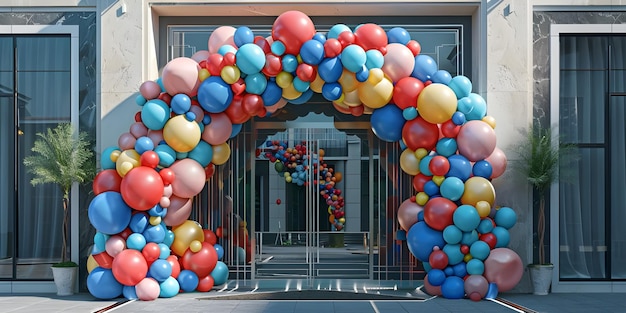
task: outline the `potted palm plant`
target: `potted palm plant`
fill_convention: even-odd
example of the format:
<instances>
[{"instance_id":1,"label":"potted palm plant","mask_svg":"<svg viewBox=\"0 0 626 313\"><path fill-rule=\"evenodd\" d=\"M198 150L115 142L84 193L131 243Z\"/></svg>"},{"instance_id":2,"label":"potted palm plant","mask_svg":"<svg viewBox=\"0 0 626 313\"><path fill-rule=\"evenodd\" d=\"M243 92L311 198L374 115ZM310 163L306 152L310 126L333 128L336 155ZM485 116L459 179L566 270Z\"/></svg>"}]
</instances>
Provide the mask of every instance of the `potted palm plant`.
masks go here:
<instances>
[{"instance_id":1,"label":"potted palm plant","mask_svg":"<svg viewBox=\"0 0 626 313\"><path fill-rule=\"evenodd\" d=\"M537 238L538 263L528 265L535 295L548 295L552 278L553 264L546 261L545 248L546 199L551 185L558 180L559 174L563 175L570 162L573 161L575 146L571 144L562 143L555 137L551 128L547 127L542 127L538 122L529 127L523 140L516 148L519 158L519 162L515 163L514 167L529 183L538 197Z\"/></svg>"},{"instance_id":2,"label":"potted palm plant","mask_svg":"<svg viewBox=\"0 0 626 313\"><path fill-rule=\"evenodd\" d=\"M90 142L87 138L87 133L83 132L78 133L74 132L72 125L68 123L62 123L53 129L48 129L46 133L36 133L37 138L31 150L33 154L24 158L24 164L28 172L34 175L31 181L32 186L48 183L57 184L62 192L63 223L62 232L61 262L52 266L54 280L57 287L57 294L62 296L73 294L76 286L78 264L67 259L68 249L68 232L70 191L73 184L86 182L91 180L95 173L95 164Z\"/></svg>"}]
</instances>

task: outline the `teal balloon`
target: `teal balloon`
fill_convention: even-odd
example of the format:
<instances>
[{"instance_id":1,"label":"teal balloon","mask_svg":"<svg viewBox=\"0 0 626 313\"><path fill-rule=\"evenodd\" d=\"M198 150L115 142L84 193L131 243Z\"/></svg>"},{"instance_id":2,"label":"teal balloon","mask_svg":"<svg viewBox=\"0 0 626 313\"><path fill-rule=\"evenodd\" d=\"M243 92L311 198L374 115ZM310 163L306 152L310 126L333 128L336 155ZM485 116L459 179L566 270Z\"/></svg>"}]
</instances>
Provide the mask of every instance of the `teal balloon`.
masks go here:
<instances>
[{"instance_id":1,"label":"teal balloon","mask_svg":"<svg viewBox=\"0 0 626 313\"><path fill-rule=\"evenodd\" d=\"M272 53L278 56L280 56L284 54L286 49L285 45L282 42L278 41L274 41L271 45L271 47L270 48Z\"/></svg>"},{"instance_id":2,"label":"teal balloon","mask_svg":"<svg viewBox=\"0 0 626 313\"><path fill-rule=\"evenodd\" d=\"M470 247L470 253L474 259L483 260L485 260L489 255L491 250L489 246L486 242L479 240L473 243Z\"/></svg>"},{"instance_id":3,"label":"teal balloon","mask_svg":"<svg viewBox=\"0 0 626 313\"><path fill-rule=\"evenodd\" d=\"M344 48L341 54L341 61L345 68L349 71L354 73L358 72L362 69L365 64L367 59L366 54L362 47L355 44L353 44Z\"/></svg>"},{"instance_id":4,"label":"teal balloon","mask_svg":"<svg viewBox=\"0 0 626 313\"><path fill-rule=\"evenodd\" d=\"M302 92L306 92L310 87L310 83L302 80L298 77L294 77L293 82L292 81L295 90L302 93Z\"/></svg>"},{"instance_id":5,"label":"teal balloon","mask_svg":"<svg viewBox=\"0 0 626 313\"><path fill-rule=\"evenodd\" d=\"M240 71L246 74L252 74L260 72L263 68L265 64L265 55L261 47L255 44L251 43L247 43L240 47L235 54L236 58L236 64Z\"/></svg>"},{"instance_id":6,"label":"teal balloon","mask_svg":"<svg viewBox=\"0 0 626 313\"><path fill-rule=\"evenodd\" d=\"M237 52L237 48L234 47L230 45L224 45L219 48L217 53L223 56L227 54L227 53L231 53L235 54Z\"/></svg>"},{"instance_id":7,"label":"teal balloon","mask_svg":"<svg viewBox=\"0 0 626 313\"><path fill-rule=\"evenodd\" d=\"M477 226L477 231L481 233L482 234L490 233L493 229L495 227L493 224L492 220L488 218L486 218L480 221L478 228Z\"/></svg>"},{"instance_id":8,"label":"teal balloon","mask_svg":"<svg viewBox=\"0 0 626 313\"><path fill-rule=\"evenodd\" d=\"M420 173L421 173L427 176L433 176L433 175L429 168L429 164L433 156L429 155L427 155L421 159L419 165Z\"/></svg>"},{"instance_id":9,"label":"teal balloon","mask_svg":"<svg viewBox=\"0 0 626 313\"><path fill-rule=\"evenodd\" d=\"M508 207L502 207L496 211L495 219L496 225L502 227L506 229L508 229L512 228L515 224L517 219L517 215L516 213L512 208Z\"/></svg>"},{"instance_id":10,"label":"teal balloon","mask_svg":"<svg viewBox=\"0 0 626 313\"><path fill-rule=\"evenodd\" d=\"M211 145L203 140L200 140L198 144L188 153L188 157L196 161L203 167L208 166L211 161L213 157L213 149Z\"/></svg>"},{"instance_id":11,"label":"teal balloon","mask_svg":"<svg viewBox=\"0 0 626 313\"><path fill-rule=\"evenodd\" d=\"M460 75L453 77L448 84L448 88L449 86L454 92L458 99L469 96L471 92L472 88L472 84L470 80L467 77Z\"/></svg>"},{"instance_id":12,"label":"teal balloon","mask_svg":"<svg viewBox=\"0 0 626 313\"><path fill-rule=\"evenodd\" d=\"M496 248L502 248L507 247L510 241L510 235L508 230L502 227L498 226L496 226L492 231L492 232L496 237L497 241L496 242Z\"/></svg>"},{"instance_id":13,"label":"teal balloon","mask_svg":"<svg viewBox=\"0 0 626 313\"><path fill-rule=\"evenodd\" d=\"M157 154L159 157L159 165L162 167L168 167L172 165L176 160L176 151L172 148L170 147L166 144L159 144L154 150Z\"/></svg>"},{"instance_id":14,"label":"teal balloon","mask_svg":"<svg viewBox=\"0 0 626 313\"><path fill-rule=\"evenodd\" d=\"M160 283L160 290L159 297L162 298L170 298L175 296L179 293L180 287L178 281L174 278L170 276L169 278L168 278L164 281Z\"/></svg>"},{"instance_id":15,"label":"teal balloon","mask_svg":"<svg viewBox=\"0 0 626 313\"><path fill-rule=\"evenodd\" d=\"M283 71L292 73L296 71L298 64L299 66L298 61L296 57L293 55L290 54L283 56L282 61Z\"/></svg>"},{"instance_id":16,"label":"teal balloon","mask_svg":"<svg viewBox=\"0 0 626 313\"><path fill-rule=\"evenodd\" d=\"M106 247L106 242L109 238L109 236L105 234L100 232L96 232L96 233L94 236L94 245L98 252L99 251L105 251Z\"/></svg>"},{"instance_id":17,"label":"teal balloon","mask_svg":"<svg viewBox=\"0 0 626 313\"><path fill-rule=\"evenodd\" d=\"M101 154L100 164L102 169L115 169L116 167L116 162L113 161L110 156L111 156L112 152L116 150L120 150L120 148L116 146L110 146L103 150Z\"/></svg>"},{"instance_id":18,"label":"teal balloon","mask_svg":"<svg viewBox=\"0 0 626 313\"><path fill-rule=\"evenodd\" d=\"M140 251L144 248L147 242L146 241L145 237L140 233L133 233L127 237L126 244L128 249L132 249Z\"/></svg>"},{"instance_id":19,"label":"teal balloon","mask_svg":"<svg viewBox=\"0 0 626 313\"><path fill-rule=\"evenodd\" d=\"M266 88L268 84L267 79L264 74L258 72L256 73L250 74L244 79L246 84L246 91L251 94L262 95Z\"/></svg>"},{"instance_id":20,"label":"teal balloon","mask_svg":"<svg viewBox=\"0 0 626 313\"><path fill-rule=\"evenodd\" d=\"M452 201L456 201L460 199L464 192L464 182L460 179L456 177L448 177L441 183L440 190L440 194L444 197Z\"/></svg>"},{"instance_id":21,"label":"teal balloon","mask_svg":"<svg viewBox=\"0 0 626 313\"><path fill-rule=\"evenodd\" d=\"M457 142L455 138L448 138L444 137L439 140L436 145L436 149L437 153L443 156L449 157L455 154L458 148Z\"/></svg>"},{"instance_id":22,"label":"teal balloon","mask_svg":"<svg viewBox=\"0 0 626 313\"><path fill-rule=\"evenodd\" d=\"M461 244L467 245L470 246L479 239L479 238L478 234L476 230L473 230L469 232L464 232L463 235L461 242Z\"/></svg>"},{"instance_id":23,"label":"teal balloon","mask_svg":"<svg viewBox=\"0 0 626 313\"><path fill-rule=\"evenodd\" d=\"M138 95L135 99L135 103L140 106L142 106L147 102L147 98L146 100L142 95Z\"/></svg>"},{"instance_id":24,"label":"teal balloon","mask_svg":"<svg viewBox=\"0 0 626 313\"><path fill-rule=\"evenodd\" d=\"M475 230L478 225L479 225L480 221L480 216L477 210L473 206L469 205L461 205L454 211L453 216L453 220L455 225L461 230L465 232L469 232Z\"/></svg>"},{"instance_id":25,"label":"teal balloon","mask_svg":"<svg viewBox=\"0 0 626 313\"><path fill-rule=\"evenodd\" d=\"M345 31L353 32L352 31L347 25L343 24L334 24L328 32L326 36L328 38L338 38L339 34L340 34Z\"/></svg>"},{"instance_id":26,"label":"teal balloon","mask_svg":"<svg viewBox=\"0 0 626 313\"><path fill-rule=\"evenodd\" d=\"M471 259L471 260L467 262L466 268L467 270L467 274L472 275L482 275L484 272L484 262L478 259Z\"/></svg>"},{"instance_id":27,"label":"teal balloon","mask_svg":"<svg viewBox=\"0 0 626 313\"><path fill-rule=\"evenodd\" d=\"M459 244L447 244L442 248L443 252L445 252L448 257L448 261L450 265L455 265L462 262L464 257L464 255L461 251L460 246Z\"/></svg>"},{"instance_id":28,"label":"teal balloon","mask_svg":"<svg viewBox=\"0 0 626 313\"><path fill-rule=\"evenodd\" d=\"M409 107L405 109L404 109L402 113L405 120L407 120L407 121L415 119L418 115L417 109L414 107Z\"/></svg>"},{"instance_id":29,"label":"teal balloon","mask_svg":"<svg viewBox=\"0 0 626 313\"><path fill-rule=\"evenodd\" d=\"M214 285L217 286L222 285L227 281L229 272L228 270L228 266L223 262L222 261L218 261L214 269L213 270L210 275L214 280ZM243 259L245 263L245 254Z\"/></svg>"},{"instance_id":30,"label":"teal balloon","mask_svg":"<svg viewBox=\"0 0 626 313\"><path fill-rule=\"evenodd\" d=\"M457 244L461 242L462 236L463 235L461 230L457 227L453 225L448 225L443 231L443 237L447 244Z\"/></svg>"},{"instance_id":31,"label":"teal balloon","mask_svg":"<svg viewBox=\"0 0 626 313\"><path fill-rule=\"evenodd\" d=\"M375 49L371 49L366 52L366 61L365 65L367 69L380 68L384 65L384 57L380 51Z\"/></svg>"},{"instance_id":32,"label":"teal balloon","mask_svg":"<svg viewBox=\"0 0 626 313\"><path fill-rule=\"evenodd\" d=\"M162 243L169 247L171 247L171 245L173 242L175 238L175 235L171 230L167 230L165 234L165 236Z\"/></svg>"},{"instance_id":33,"label":"teal balloon","mask_svg":"<svg viewBox=\"0 0 626 313\"><path fill-rule=\"evenodd\" d=\"M486 103L484 99L480 95L473 93L469 94L469 95L458 100L457 105L457 110L465 115L466 120L480 120L486 115L487 109Z\"/></svg>"},{"instance_id":34,"label":"teal balloon","mask_svg":"<svg viewBox=\"0 0 626 313\"><path fill-rule=\"evenodd\" d=\"M163 129L163 128L170 117L170 107L163 101L158 99L154 99L147 102L144 105L141 110L141 118L143 123L148 129L153 130L159 130Z\"/></svg>"}]
</instances>

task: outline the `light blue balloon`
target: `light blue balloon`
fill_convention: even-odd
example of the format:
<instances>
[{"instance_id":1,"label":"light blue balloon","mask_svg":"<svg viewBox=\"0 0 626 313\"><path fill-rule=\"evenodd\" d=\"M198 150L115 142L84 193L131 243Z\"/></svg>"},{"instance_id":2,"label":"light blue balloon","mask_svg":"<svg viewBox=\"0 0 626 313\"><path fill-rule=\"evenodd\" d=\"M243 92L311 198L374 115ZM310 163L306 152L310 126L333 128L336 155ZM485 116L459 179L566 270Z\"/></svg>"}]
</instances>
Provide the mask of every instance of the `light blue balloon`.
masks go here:
<instances>
[{"instance_id":1,"label":"light blue balloon","mask_svg":"<svg viewBox=\"0 0 626 313\"><path fill-rule=\"evenodd\" d=\"M298 61L295 55L288 54L284 56L283 55L282 61L283 71L292 73L296 71L298 65Z\"/></svg>"},{"instance_id":2,"label":"light blue balloon","mask_svg":"<svg viewBox=\"0 0 626 313\"><path fill-rule=\"evenodd\" d=\"M159 130L163 129L163 128L170 117L170 107L163 101L158 99L154 99L149 101L142 107L141 112L141 118L143 123L148 129L153 130Z\"/></svg>"},{"instance_id":3,"label":"light blue balloon","mask_svg":"<svg viewBox=\"0 0 626 313\"><path fill-rule=\"evenodd\" d=\"M510 241L510 235L508 230L503 227L497 226L492 230L492 232L496 237L497 241L496 242L496 248L502 248L507 247Z\"/></svg>"},{"instance_id":4,"label":"light blue balloon","mask_svg":"<svg viewBox=\"0 0 626 313\"><path fill-rule=\"evenodd\" d=\"M136 139L135 145L134 147L137 153L141 155L142 154L147 151L152 151L154 148L154 144L150 138L146 136L143 136Z\"/></svg>"},{"instance_id":5,"label":"light blue balloon","mask_svg":"<svg viewBox=\"0 0 626 313\"><path fill-rule=\"evenodd\" d=\"M211 161L213 157L213 147L208 143L202 140L200 140L198 144L188 153L188 157L196 161L203 167L208 166Z\"/></svg>"},{"instance_id":6,"label":"light blue balloon","mask_svg":"<svg viewBox=\"0 0 626 313\"><path fill-rule=\"evenodd\" d=\"M340 56L342 63L347 70L354 73L358 72L362 69L366 62L367 58L366 54L362 47L355 44L351 44L343 49Z\"/></svg>"},{"instance_id":7,"label":"light blue balloon","mask_svg":"<svg viewBox=\"0 0 626 313\"><path fill-rule=\"evenodd\" d=\"M508 207L502 207L496 211L495 219L496 225L502 227L506 229L508 229L512 228L515 224L517 219L517 215L516 213L512 208Z\"/></svg>"},{"instance_id":8,"label":"light blue balloon","mask_svg":"<svg viewBox=\"0 0 626 313\"><path fill-rule=\"evenodd\" d=\"M490 252L490 247L486 242L479 240L473 243L470 247L470 253L474 259L483 260L484 260L489 256Z\"/></svg>"},{"instance_id":9,"label":"light blue balloon","mask_svg":"<svg viewBox=\"0 0 626 313\"><path fill-rule=\"evenodd\" d=\"M298 91L299 92L306 92L310 87L310 83L302 80L299 77L295 76L292 82L294 89Z\"/></svg>"},{"instance_id":10,"label":"light blue balloon","mask_svg":"<svg viewBox=\"0 0 626 313\"><path fill-rule=\"evenodd\" d=\"M404 109L402 114L403 114L404 119L408 121L415 119L418 115L418 112L416 108L414 107L409 107L405 109Z\"/></svg>"},{"instance_id":11,"label":"light blue balloon","mask_svg":"<svg viewBox=\"0 0 626 313\"><path fill-rule=\"evenodd\" d=\"M478 228L477 226L477 231L481 233L482 234L490 233L493 229L495 227L493 224L491 219L488 219L486 218L480 221Z\"/></svg>"},{"instance_id":12,"label":"light blue balloon","mask_svg":"<svg viewBox=\"0 0 626 313\"><path fill-rule=\"evenodd\" d=\"M140 233L131 233L133 234L129 235L126 241L126 245L128 249L132 249L140 251L144 248L146 244L146 240L144 236Z\"/></svg>"},{"instance_id":13,"label":"light blue balloon","mask_svg":"<svg viewBox=\"0 0 626 313\"><path fill-rule=\"evenodd\" d=\"M159 259L167 259L167 257L169 257L171 253L171 248L170 250L169 246L164 243L159 243L158 245L160 250Z\"/></svg>"},{"instance_id":14,"label":"light blue balloon","mask_svg":"<svg viewBox=\"0 0 626 313\"><path fill-rule=\"evenodd\" d=\"M405 45L411 40L411 37L407 30L401 27L394 27L387 32L388 42L389 43L399 43Z\"/></svg>"},{"instance_id":15,"label":"light blue balloon","mask_svg":"<svg viewBox=\"0 0 626 313\"><path fill-rule=\"evenodd\" d=\"M446 177L440 186L440 192L442 196L452 201L456 201L460 199L464 192L464 182L460 179L456 177Z\"/></svg>"},{"instance_id":16,"label":"light blue balloon","mask_svg":"<svg viewBox=\"0 0 626 313\"><path fill-rule=\"evenodd\" d=\"M237 48L227 44L222 46L218 49L217 53L223 56L227 54L227 53L231 53L236 54L237 50Z\"/></svg>"},{"instance_id":17,"label":"light blue balloon","mask_svg":"<svg viewBox=\"0 0 626 313\"><path fill-rule=\"evenodd\" d=\"M175 235L171 230L167 230L165 234L165 236L162 243L168 246L169 247L171 247L172 242L173 243L175 236Z\"/></svg>"},{"instance_id":18,"label":"light blue balloon","mask_svg":"<svg viewBox=\"0 0 626 313\"><path fill-rule=\"evenodd\" d=\"M268 82L264 74L259 72L248 75L245 79L246 86L245 90L251 94L262 95L265 90L267 86Z\"/></svg>"},{"instance_id":19,"label":"light blue balloon","mask_svg":"<svg viewBox=\"0 0 626 313\"><path fill-rule=\"evenodd\" d=\"M447 244L443 247L442 251L445 252L448 257L448 263L451 265L455 265L462 262L463 260L464 255L461 251L460 246L459 244Z\"/></svg>"},{"instance_id":20,"label":"light blue balloon","mask_svg":"<svg viewBox=\"0 0 626 313\"><path fill-rule=\"evenodd\" d=\"M110 238L108 237L110 236L100 232L96 232L96 233L94 236L94 248L98 249L96 250L99 251L105 251L106 247L106 241Z\"/></svg>"},{"instance_id":21,"label":"light blue balloon","mask_svg":"<svg viewBox=\"0 0 626 313\"><path fill-rule=\"evenodd\" d=\"M461 244L470 246L472 244L478 240L480 239L476 230L473 230L469 232L464 232L463 235L461 242Z\"/></svg>"},{"instance_id":22,"label":"light blue balloon","mask_svg":"<svg viewBox=\"0 0 626 313\"><path fill-rule=\"evenodd\" d=\"M384 57L380 51L375 49L371 49L366 52L366 61L365 66L366 64L367 69L380 68L384 65Z\"/></svg>"},{"instance_id":23,"label":"light blue balloon","mask_svg":"<svg viewBox=\"0 0 626 313\"><path fill-rule=\"evenodd\" d=\"M454 225L448 225L443 231L443 237L447 244L457 244L461 242L462 236L462 231L457 227Z\"/></svg>"},{"instance_id":24,"label":"light blue balloon","mask_svg":"<svg viewBox=\"0 0 626 313\"><path fill-rule=\"evenodd\" d=\"M338 38L339 34L340 34L345 31L349 31L352 32L352 30L347 25L343 24L335 24L335 25L331 27L326 36L328 38Z\"/></svg>"},{"instance_id":25,"label":"light blue balloon","mask_svg":"<svg viewBox=\"0 0 626 313\"><path fill-rule=\"evenodd\" d=\"M452 79L452 78L449 72L445 70L439 70L433 74L432 78L432 82L435 83L439 83L443 84L448 85Z\"/></svg>"},{"instance_id":26,"label":"light blue balloon","mask_svg":"<svg viewBox=\"0 0 626 313\"><path fill-rule=\"evenodd\" d=\"M214 246L215 249L217 253L218 259L219 260L221 261L223 259L224 255L224 249L221 245L216 243Z\"/></svg>"},{"instance_id":27,"label":"light blue balloon","mask_svg":"<svg viewBox=\"0 0 626 313\"><path fill-rule=\"evenodd\" d=\"M271 47L270 48L272 53L278 56L282 56L285 52L286 48L282 42L278 41L274 41L271 45Z\"/></svg>"},{"instance_id":28,"label":"light blue balloon","mask_svg":"<svg viewBox=\"0 0 626 313\"><path fill-rule=\"evenodd\" d=\"M229 272L228 270L228 266L223 262L222 261L218 261L215 267L211 273L210 274L211 278L212 276L214 280L214 285L217 286L222 285L227 281ZM244 250L244 255L242 259L243 262L245 262L245 252ZM242 250L244 249L240 247L239 247L238 248Z\"/></svg>"},{"instance_id":29,"label":"light blue balloon","mask_svg":"<svg viewBox=\"0 0 626 313\"><path fill-rule=\"evenodd\" d=\"M461 205L454 211L453 216L453 220L455 225L461 230L465 232L469 232L476 229L480 222L480 216L476 208L470 205Z\"/></svg>"},{"instance_id":30,"label":"light blue balloon","mask_svg":"<svg viewBox=\"0 0 626 313\"><path fill-rule=\"evenodd\" d=\"M449 87L453 90L457 97L457 99L462 99L460 98L466 97L470 94L472 89L472 85L471 81L467 77L460 75L458 75L451 79L451 80L448 84Z\"/></svg>"},{"instance_id":31,"label":"light blue balloon","mask_svg":"<svg viewBox=\"0 0 626 313\"><path fill-rule=\"evenodd\" d=\"M164 298L170 298L175 296L179 293L180 287L180 286L178 282L175 278L171 277L169 277L164 281L160 283L160 292L159 297Z\"/></svg>"},{"instance_id":32,"label":"light blue balloon","mask_svg":"<svg viewBox=\"0 0 626 313\"><path fill-rule=\"evenodd\" d=\"M443 156L448 157L449 157L455 154L458 148L457 142L455 138L448 138L444 137L439 140L436 145L436 149L437 153Z\"/></svg>"},{"instance_id":33,"label":"light blue balloon","mask_svg":"<svg viewBox=\"0 0 626 313\"><path fill-rule=\"evenodd\" d=\"M234 42L237 46L238 47L240 47L246 44L251 43L252 43L254 39L254 35L252 31L249 27L245 26L242 26L237 28L233 36Z\"/></svg>"},{"instance_id":34,"label":"light blue balloon","mask_svg":"<svg viewBox=\"0 0 626 313\"><path fill-rule=\"evenodd\" d=\"M141 94L139 95L135 98L135 103L140 106L142 106L147 102L147 98L146 100Z\"/></svg>"},{"instance_id":35,"label":"light blue balloon","mask_svg":"<svg viewBox=\"0 0 626 313\"><path fill-rule=\"evenodd\" d=\"M159 144L154 150L157 154L159 157L159 165L162 167L168 167L172 165L176 160L176 151L172 148L170 147L166 144Z\"/></svg>"},{"instance_id":36,"label":"light blue balloon","mask_svg":"<svg viewBox=\"0 0 626 313\"><path fill-rule=\"evenodd\" d=\"M240 71L248 75L260 72L263 68L265 64L265 56L264 52L261 47L255 44L251 43L247 43L240 47L235 54L236 58L236 64Z\"/></svg>"},{"instance_id":37,"label":"light blue balloon","mask_svg":"<svg viewBox=\"0 0 626 313\"><path fill-rule=\"evenodd\" d=\"M472 260L468 261L466 266L467 270L467 274L474 275L482 275L484 272L484 262L478 259L470 259Z\"/></svg>"},{"instance_id":38,"label":"light blue balloon","mask_svg":"<svg viewBox=\"0 0 626 313\"><path fill-rule=\"evenodd\" d=\"M433 175L429 168L430 161L432 160L433 156L431 155L427 155L420 160L419 167L421 173L427 176L433 176Z\"/></svg>"}]
</instances>

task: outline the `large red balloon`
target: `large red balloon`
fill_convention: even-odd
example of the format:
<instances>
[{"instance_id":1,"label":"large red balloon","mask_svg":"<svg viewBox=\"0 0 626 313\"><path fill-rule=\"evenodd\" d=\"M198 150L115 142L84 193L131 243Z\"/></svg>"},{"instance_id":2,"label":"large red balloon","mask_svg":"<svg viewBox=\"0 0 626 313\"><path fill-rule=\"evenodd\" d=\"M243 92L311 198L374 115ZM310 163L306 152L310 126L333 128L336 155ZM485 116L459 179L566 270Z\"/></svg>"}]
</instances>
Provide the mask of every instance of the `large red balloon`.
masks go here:
<instances>
[{"instance_id":1,"label":"large red balloon","mask_svg":"<svg viewBox=\"0 0 626 313\"><path fill-rule=\"evenodd\" d=\"M448 199L441 197L431 199L427 202L424 208L424 219L428 226L436 230L442 231L448 226L453 224L453 214L457 207L455 203Z\"/></svg>"},{"instance_id":2,"label":"large red balloon","mask_svg":"<svg viewBox=\"0 0 626 313\"><path fill-rule=\"evenodd\" d=\"M305 14L299 11L287 11L278 16L272 27L272 37L275 41L278 40L284 44L286 53L294 55L298 55L301 47L305 42L311 39L315 34L315 26L309 17Z\"/></svg>"},{"instance_id":3,"label":"large red balloon","mask_svg":"<svg viewBox=\"0 0 626 313\"><path fill-rule=\"evenodd\" d=\"M401 109L405 109L409 107L417 107L417 99L420 93L424 89L424 85L419 79L412 77L404 77L398 81L394 87L393 98L394 103Z\"/></svg>"},{"instance_id":4,"label":"large red balloon","mask_svg":"<svg viewBox=\"0 0 626 313\"><path fill-rule=\"evenodd\" d=\"M376 24L371 23L367 23L359 26L354 32L356 39L356 43L364 49L365 51L373 49L380 50L382 53L384 46L385 48L388 42L386 33L383 28Z\"/></svg>"},{"instance_id":5,"label":"large red balloon","mask_svg":"<svg viewBox=\"0 0 626 313\"><path fill-rule=\"evenodd\" d=\"M128 286L134 286L146 277L148 270L148 266L146 260L140 251L132 249L127 249L122 251L113 259L112 272L116 280L122 284Z\"/></svg>"},{"instance_id":6,"label":"large red balloon","mask_svg":"<svg viewBox=\"0 0 626 313\"><path fill-rule=\"evenodd\" d=\"M243 106L243 99L242 95L237 97L234 97L231 103L224 112L229 118L233 124L241 124L247 121L251 116L244 111Z\"/></svg>"},{"instance_id":7,"label":"large red balloon","mask_svg":"<svg viewBox=\"0 0 626 313\"><path fill-rule=\"evenodd\" d=\"M163 192L164 184L159 174L154 169L143 166L139 166L129 171L122 180L120 188L122 197L126 204L135 209L141 211L145 211L150 209L160 202Z\"/></svg>"},{"instance_id":8,"label":"large red balloon","mask_svg":"<svg viewBox=\"0 0 626 313\"><path fill-rule=\"evenodd\" d=\"M92 186L95 196L103 192L110 191L120 192L120 186L123 179L119 175L115 169L108 169L100 171L95 177Z\"/></svg>"},{"instance_id":9,"label":"large red balloon","mask_svg":"<svg viewBox=\"0 0 626 313\"><path fill-rule=\"evenodd\" d=\"M188 249L182 257L181 262L182 268L193 271L199 277L204 277L210 274L216 266L218 259L217 253L214 247L210 244L206 242L202 242L202 249L195 253Z\"/></svg>"},{"instance_id":10,"label":"large red balloon","mask_svg":"<svg viewBox=\"0 0 626 313\"><path fill-rule=\"evenodd\" d=\"M421 116L406 122L402 130L402 138L408 148L414 151L423 148L430 151L434 149L439 138L439 129L436 124L432 124L426 121Z\"/></svg>"}]
</instances>

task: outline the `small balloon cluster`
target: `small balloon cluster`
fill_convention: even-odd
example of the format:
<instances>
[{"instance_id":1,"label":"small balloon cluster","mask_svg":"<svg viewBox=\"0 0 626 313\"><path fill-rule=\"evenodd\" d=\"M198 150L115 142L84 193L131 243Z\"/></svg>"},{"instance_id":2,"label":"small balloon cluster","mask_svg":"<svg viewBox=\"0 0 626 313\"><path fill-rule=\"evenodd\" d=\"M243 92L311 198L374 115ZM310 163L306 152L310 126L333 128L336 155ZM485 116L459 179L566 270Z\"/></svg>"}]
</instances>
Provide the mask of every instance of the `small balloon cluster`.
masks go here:
<instances>
[{"instance_id":1,"label":"small balloon cluster","mask_svg":"<svg viewBox=\"0 0 626 313\"><path fill-rule=\"evenodd\" d=\"M283 176L287 183L293 183L299 186L305 186L309 184L308 177L310 169L315 176L313 182L318 185L320 194L323 198L328 206L329 222L334 230L339 231L343 230L346 221L344 207L345 203L339 188L336 188L336 184L342 180L342 174L336 171L326 163L323 160L325 152L321 149L315 154L307 150L306 142L304 141L292 148L288 146L288 142L274 140L276 141L266 141L264 155L270 162L274 163L274 167L277 173ZM313 168L309 169L312 164Z\"/></svg>"}]
</instances>

